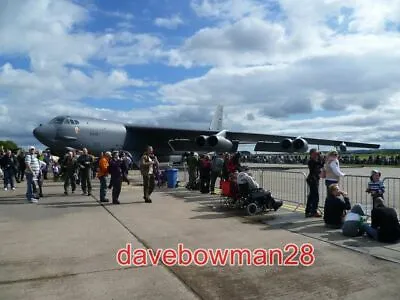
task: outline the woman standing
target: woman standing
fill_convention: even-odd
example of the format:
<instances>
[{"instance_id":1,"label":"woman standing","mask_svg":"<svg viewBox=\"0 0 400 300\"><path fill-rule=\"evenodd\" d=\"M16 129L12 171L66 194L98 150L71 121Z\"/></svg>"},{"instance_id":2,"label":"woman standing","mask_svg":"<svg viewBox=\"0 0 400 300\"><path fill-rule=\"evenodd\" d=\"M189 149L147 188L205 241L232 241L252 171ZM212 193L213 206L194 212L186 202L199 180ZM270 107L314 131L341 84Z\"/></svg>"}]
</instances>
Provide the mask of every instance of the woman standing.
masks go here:
<instances>
[{"instance_id":1,"label":"woman standing","mask_svg":"<svg viewBox=\"0 0 400 300\"><path fill-rule=\"evenodd\" d=\"M340 178L345 176L345 175L340 169L338 157L338 152L336 151L331 151L328 155L327 160L324 166L325 176L325 184L327 188L327 190L329 186L333 184L339 184L340 182ZM329 192L327 192L328 196Z\"/></svg>"}]
</instances>

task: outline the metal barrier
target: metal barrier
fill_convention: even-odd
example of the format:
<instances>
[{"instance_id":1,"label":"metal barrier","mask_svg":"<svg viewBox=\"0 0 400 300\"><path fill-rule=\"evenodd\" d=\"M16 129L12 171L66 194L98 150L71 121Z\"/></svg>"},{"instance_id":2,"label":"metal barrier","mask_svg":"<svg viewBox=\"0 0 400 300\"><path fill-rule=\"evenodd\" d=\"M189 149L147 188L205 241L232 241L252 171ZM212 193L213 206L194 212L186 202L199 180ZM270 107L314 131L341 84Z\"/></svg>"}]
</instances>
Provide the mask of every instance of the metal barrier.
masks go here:
<instances>
[{"instance_id":1,"label":"metal barrier","mask_svg":"<svg viewBox=\"0 0 400 300\"><path fill-rule=\"evenodd\" d=\"M271 190L275 198L288 202L297 204L296 209L300 206L306 206L309 189L306 179L307 175L303 172L268 170L256 170L252 169L251 171L254 179L259 182L261 187ZM340 188L347 192L352 205L357 203L362 205L368 217L373 207L372 196L366 192L370 178L369 176L346 175L339 183ZM392 177L388 177L383 180L385 187L385 204L389 207L400 208L400 178ZM327 195L327 188L325 184L325 180L321 178L319 189L319 208L323 209Z\"/></svg>"},{"instance_id":2,"label":"metal barrier","mask_svg":"<svg viewBox=\"0 0 400 300\"><path fill-rule=\"evenodd\" d=\"M306 174L302 172L290 171L267 170L263 170L251 169L251 173L253 178L258 182L260 186L266 190L271 190L273 197L280 200L293 203L297 205L295 211L300 205L305 205L307 196Z\"/></svg>"},{"instance_id":3,"label":"metal barrier","mask_svg":"<svg viewBox=\"0 0 400 300\"><path fill-rule=\"evenodd\" d=\"M383 182L385 186L385 192L384 196L386 205L393 208L398 209L400 208L400 178L392 177L388 177L384 178Z\"/></svg>"},{"instance_id":4,"label":"metal barrier","mask_svg":"<svg viewBox=\"0 0 400 300\"><path fill-rule=\"evenodd\" d=\"M364 209L366 214L369 215L372 208L372 200L371 195L366 192L368 185L369 180L370 182L369 176L347 175L339 181L339 185L341 189L347 192L349 198L352 205L357 203L362 205ZM319 192L320 198L319 207L322 208L324 207L326 196L327 198L327 189L324 178L320 182Z\"/></svg>"},{"instance_id":5,"label":"metal barrier","mask_svg":"<svg viewBox=\"0 0 400 300\"><path fill-rule=\"evenodd\" d=\"M298 171L272 170L255 169L251 168L252 177L258 182L260 186L266 190L271 190L274 197L283 201L296 204L295 211L300 206L306 206L309 189L306 179L307 177L306 173ZM358 203L362 205L368 216L373 207L371 195L366 192L370 176L346 175L339 183L340 188L347 192L352 205ZM400 209L400 178L394 177L387 177L383 179L385 187L385 192L384 196L386 205L396 209ZM325 180L321 178L319 189L319 208L323 210L327 193L327 188L325 184ZM181 167L177 167L178 171L178 180L183 183L187 182L188 178L187 168L185 166ZM135 179L141 180L141 176L139 171L134 171L130 172Z\"/></svg>"}]
</instances>

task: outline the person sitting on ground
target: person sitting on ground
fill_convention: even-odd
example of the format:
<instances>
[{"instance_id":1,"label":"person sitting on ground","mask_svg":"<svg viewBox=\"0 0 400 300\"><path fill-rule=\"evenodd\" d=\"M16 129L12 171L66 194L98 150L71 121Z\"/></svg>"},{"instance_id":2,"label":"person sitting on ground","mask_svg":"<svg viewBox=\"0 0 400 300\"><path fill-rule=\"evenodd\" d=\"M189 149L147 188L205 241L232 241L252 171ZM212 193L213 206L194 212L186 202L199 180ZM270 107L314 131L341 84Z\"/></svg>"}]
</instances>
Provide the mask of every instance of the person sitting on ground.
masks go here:
<instances>
[{"instance_id":1,"label":"person sitting on ground","mask_svg":"<svg viewBox=\"0 0 400 300\"><path fill-rule=\"evenodd\" d=\"M344 223L342 229L343 235L349 237L353 237L362 236L364 232L363 227L363 222L364 224L366 218L363 210L360 204L355 204L349 213L346 215Z\"/></svg>"},{"instance_id":2,"label":"person sitting on ground","mask_svg":"<svg viewBox=\"0 0 400 300\"><path fill-rule=\"evenodd\" d=\"M327 227L332 228L338 229L342 227L346 213L346 211L351 209L350 203L349 199L344 191L341 191L338 184L333 184L328 187L328 195L325 202L324 211L324 222ZM343 195L343 199L339 197Z\"/></svg>"},{"instance_id":3,"label":"person sitting on ground","mask_svg":"<svg viewBox=\"0 0 400 300\"><path fill-rule=\"evenodd\" d=\"M384 199L383 195L385 191L385 187L383 181L379 178L381 178L381 174L382 173L377 170L373 170L371 171L370 182L368 183L368 187L366 191L366 192L371 194L374 204L374 202L377 197L382 197L380 198Z\"/></svg>"},{"instance_id":4,"label":"person sitting on ground","mask_svg":"<svg viewBox=\"0 0 400 300\"><path fill-rule=\"evenodd\" d=\"M237 176L237 184L239 185L244 184L248 184L250 194L253 192L263 192L265 196L269 203L267 205L268 208L272 208L276 211L277 210L282 206L283 202L278 200L276 200L271 197L271 193L269 191L265 191L264 189L259 187L259 185L251 175L252 174L245 171L241 171Z\"/></svg>"},{"instance_id":5,"label":"person sitting on ground","mask_svg":"<svg viewBox=\"0 0 400 300\"><path fill-rule=\"evenodd\" d=\"M386 207L383 202L383 198L377 197L374 202L375 205L371 212L371 225L366 223L363 225L363 229L367 234L370 237L380 242L389 243L393 243L397 242L400 238L400 227L398 218L397 213L394 208Z\"/></svg>"}]
</instances>

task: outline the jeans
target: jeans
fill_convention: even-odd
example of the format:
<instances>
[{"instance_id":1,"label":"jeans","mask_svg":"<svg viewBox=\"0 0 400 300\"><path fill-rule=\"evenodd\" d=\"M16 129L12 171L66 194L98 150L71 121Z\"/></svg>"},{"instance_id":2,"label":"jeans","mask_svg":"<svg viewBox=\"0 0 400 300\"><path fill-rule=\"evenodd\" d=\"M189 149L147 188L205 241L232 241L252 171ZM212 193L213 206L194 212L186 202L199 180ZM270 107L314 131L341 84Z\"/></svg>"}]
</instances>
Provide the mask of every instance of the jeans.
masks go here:
<instances>
[{"instance_id":1,"label":"jeans","mask_svg":"<svg viewBox=\"0 0 400 300\"><path fill-rule=\"evenodd\" d=\"M221 172L220 171L216 172L214 171L212 172L211 173L211 179L210 183L211 187L210 188L211 192L214 192L215 190L215 185L217 178L221 176Z\"/></svg>"},{"instance_id":2,"label":"jeans","mask_svg":"<svg viewBox=\"0 0 400 300\"><path fill-rule=\"evenodd\" d=\"M308 195L305 213L308 214L313 214L317 213L318 206L319 202L319 182L314 180L315 181L307 181L310 190Z\"/></svg>"},{"instance_id":3,"label":"jeans","mask_svg":"<svg viewBox=\"0 0 400 300\"><path fill-rule=\"evenodd\" d=\"M14 188L14 182L13 178L14 176L14 172L12 168L8 168L3 170L4 176L4 188L7 188L9 184L11 188Z\"/></svg>"},{"instance_id":4,"label":"jeans","mask_svg":"<svg viewBox=\"0 0 400 300\"><path fill-rule=\"evenodd\" d=\"M329 195L329 190L328 190L330 185L333 184L338 184L338 181L336 180L325 180L325 184L327 189L327 195Z\"/></svg>"},{"instance_id":5,"label":"jeans","mask_svg":"<svg viewBox=\"0 0 400 300\"><path fill-rule=\"evenodd\" d=\"M364 223L362 226L362 230L366 232L368 236L374 239L374 240L378 240L378 231L374 228L373 228L368 224Z\"/></svg>"},{"instance_id":6,"label":"jeans","mask_svg":"<svg viewBox=\"0 0 400 300\"><path fill-rule=\"evenodd\" d=\"M37 179L35 175L31 173L27 173L26 175L27 189L26 196L27 200L32 200L30 199L34 198L34 194L36 191L36 183Z\"/></svg>"},{"instance_id":7,"label":"jeans","mask_svg":"<svg viewBox=\"0 0 400 300\"><path fill-rule=\"evenodd\" d=\"M114 203L118 202L119 197L120 195L122 184L122 178L112 178L112 202Z\"/></svg>"},{"instance_id":8,"label":"jeans","mask_svg":"<svg viewBox=\"0 0 400 300\"><path fill-rule=\"evenodd\" d=\"M106 201L107 187L107 177L105 176L101 176L100 178L99 176L100 184L100 201Z\"/></svg>"}]
</instances>

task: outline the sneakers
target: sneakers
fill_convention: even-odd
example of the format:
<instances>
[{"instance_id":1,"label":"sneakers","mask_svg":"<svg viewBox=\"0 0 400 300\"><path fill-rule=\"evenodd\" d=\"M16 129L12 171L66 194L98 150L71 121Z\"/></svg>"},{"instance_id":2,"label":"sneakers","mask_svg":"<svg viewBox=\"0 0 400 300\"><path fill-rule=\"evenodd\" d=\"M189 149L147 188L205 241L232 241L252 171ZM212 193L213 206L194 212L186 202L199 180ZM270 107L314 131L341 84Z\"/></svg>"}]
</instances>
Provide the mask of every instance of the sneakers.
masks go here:
<instances>
[{"instance_id":1,"label":"sneakers","mask_svg":"<svg viewBox=\"0 0 400 300\"><path fill-rule=\"evenodd\" d=\"M6 187L5 186L4 191L7 191L9 189Z\"/></svg>"},{"instance_id":2,"label":"sneakers","mask_svg":"<svg viewBox=\"0 0 400 300\"><path fill-rule=\"evenodd\" d=\"M34 198L31 198L30 201L32 203L38 203L38 199Z\"/></svg>"}]
</instances>

